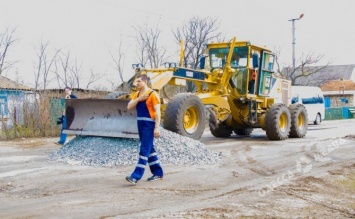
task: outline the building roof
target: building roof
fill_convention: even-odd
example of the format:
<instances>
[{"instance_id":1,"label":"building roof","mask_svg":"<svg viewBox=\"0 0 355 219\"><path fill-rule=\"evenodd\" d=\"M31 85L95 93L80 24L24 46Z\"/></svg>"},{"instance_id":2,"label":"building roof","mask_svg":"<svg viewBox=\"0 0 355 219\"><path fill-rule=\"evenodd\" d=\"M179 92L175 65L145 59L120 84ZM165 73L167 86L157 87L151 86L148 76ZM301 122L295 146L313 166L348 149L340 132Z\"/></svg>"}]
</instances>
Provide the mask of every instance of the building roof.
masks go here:
<instances>
[{"instance_id":1,"label":"building roof","mask_svg":"<svg viewBox=\"0 0 355 219\"><path fill-rule=\"evenodd\" d=\"M15 81L13 81L3 76L0 76L0 89L15 90L33 90L30 87L26 86Z\"/></svg>"},{"instance_id":2,"label":"building roof","mask_svg":"<svg viewBox=\"0 0 355 219\"><path fill-rule=\"evenodd\" d=\"M322 72L338 76L338 79L349 80L355 80L355 64L351 64L353 65L330 65L321 71Z\"/></svg>"},{"instance_id":3,"label":"building roof","mask_svg":"<svg viewBox=\"0 0 355 219\"><path fill-rule=\"evenodd\" d=\"M311 75L304 77L300 77L296 79L295 84L301 85L305 85L322 86L326 81L333 80L351 80L355 81L355 64L352 64L348 65L329 65L325 67L323 66L309 66L305 67L302 69L297 69L295 75L300 75L302 70L305 74L311 73ZM290 71L290 70L286 68L281 71L284 72ZM312 73L312 72L317 72L313 74Z\"/></svg>"},{"instance_id":4,"label":"building roof","mask_svg":"<svg viewBox=\"0 0 355 219\"><path fill-rule=\"evenodd\" d=\"M327 82L321 87L322 91L338 91L355 90L355 82L351 80L332 80L334 81L329 81Z\"/></svg>"}]
</instances>

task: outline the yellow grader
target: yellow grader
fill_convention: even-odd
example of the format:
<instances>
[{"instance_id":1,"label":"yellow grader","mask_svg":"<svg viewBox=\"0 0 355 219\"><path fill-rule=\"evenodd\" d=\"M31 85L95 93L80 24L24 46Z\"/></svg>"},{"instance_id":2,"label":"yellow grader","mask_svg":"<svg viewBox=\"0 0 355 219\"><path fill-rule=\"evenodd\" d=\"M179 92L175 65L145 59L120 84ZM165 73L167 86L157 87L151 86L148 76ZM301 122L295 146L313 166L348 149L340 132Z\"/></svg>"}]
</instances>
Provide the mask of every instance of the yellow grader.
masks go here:
<instances>
[{"instance_id":1,"label":"yellow grader","mask_svg":"<svg viewBox=\"0 0 355 219\"><path fill-rule=\"evenodd\" d=\"M161 96L162 125L166 129L198 140L204 132L208 121L211 133L216 137L230 137L233 132L237 135L247 136L256 128L262 128L270 140L284 140L288 138L303 138L306 134L308 125L306 108L301 104L291 104L291 81L275 76L273 69L275 61L275 55L268 49L254 45L247 41L238 41L234 38L228 42L211 43L207 45L206 54L200 61L200 69L196 70L182 67L183 49L180 53L180 63L169 63L164 68L152 69L145 69L140 65L135 66L135 74L129 81L131 88L129 93L119 92L113 93L113 99L66 99L67 115L67 129L63 131L68 134L132 138L138 138L135 111L127 111L127 104L135 91L135 78L140 74L147 74L151 80L151 88L158 92ZM187 82L195 83L195 91L188 93L178 93L168 98L166 94L167 87L186 86Z\"/></svg>"}]
</instances>

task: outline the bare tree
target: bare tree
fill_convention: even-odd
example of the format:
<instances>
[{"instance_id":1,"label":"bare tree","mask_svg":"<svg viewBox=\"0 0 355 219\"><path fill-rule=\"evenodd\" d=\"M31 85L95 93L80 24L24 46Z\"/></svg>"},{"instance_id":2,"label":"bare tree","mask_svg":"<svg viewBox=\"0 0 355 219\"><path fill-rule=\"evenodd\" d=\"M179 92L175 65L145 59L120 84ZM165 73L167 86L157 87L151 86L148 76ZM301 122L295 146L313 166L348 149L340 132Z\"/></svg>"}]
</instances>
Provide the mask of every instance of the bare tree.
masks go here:
<instances>
[{"instance_id":1,"label":"bare tree","mask_svg":"<svg viewBox=\"0 0 355 219\"><path fill-rule=\"evenodd\" d=\"M80 83L85 76L83 71L82 70L83 62L82 62L78 64L78 62L76 58L74 62L70 67L71 76L69 77L68 84L70 86L73 88L76 87L76 88L80 88Z\"/></svg>"},{"instance_id":2,"label":"bare tree","mask_svg":"<svg viewBox=\"0 0 355 219\"><path fill-rule=\"evenodd\" d=\"M34 67L35 85L35 89L43 88L45 90L51 80L49 77L53 67L55 67L54 63L56 62L57 57L60 50L56 50L52 51L52 55L50 49L48 48L49 44L49 42L43 42L43 40L41 40L39 44L38 50L37 53L37 62L34 62Z\"/></svg>"},{"instance_id":3,"label":"bare tree","mask_svg":"<svg viewBox=\"0 0 355 219\"><path fill-rule=\"evenodd\" d=\"M58 55L58 62L55 63L55 73L58 86L59 87L63 87L69 84L68 83L68 82L71 76L70 67L70 63L71 53L69 49L68 51L64 52L60 52Z\"/></svg>"},{"instance_id":4,"label":"bare tree","mask_svg":"<svg viewBox=\"0 0 355 219\"><path fill-rule=\"evenodd\" d=\"M117 89L120 84L120 83L117 82L113 80L107 80L105 81L109 84L110 88L109 90L114 91ZM125 83L124 81L123 83Z\"/></svg>"},{"instance_id":5,"label":"bare tree","mask_svg":"<svg viewBox=\"0 0 355 219\"><path fill-rule=\"evenodd\" d=\"M117 71L120 78L123 84L124 80L123 76L124 70L124 64L125 56L123 51L122 50L122 41L120 41L118 49L115 50L115 52L112 52L110 49L109 52L114 63L114 69Z\"/></svg>"},{"instance_id":6,"label":"bare tree","mask_svg":"<svg viewBox=\"0 0 355 219\"><path fill-rule=\"evenodd\" d=\"M189 68L197 69L200 63L200 59L203 55L205 50L205 45L210 41L220 39L221 33L219 30L219 26L218 19L213 19L209 17L201 18L197 17L193 17L185 24L181 27L177 28L173 33L178 44L182 41L184 41L184 49L183 66ZM188 81L187 86L187 91L192 92L195 88L194 83Z\"/></svg>"},{"instance_id":7,"label":"bare tree","mask_svg":"<svg viewBox=\"0 0 355 219\"><path fill-rule=\"evenodd\" d=\"M6 70L12 67L16 62L17 61L7 61L7 59L6 59L11 46L15 44L15 43L19 40L14 37L14 34L16 30L16 28L12 29L8 29L8 28L3 32L5 33L0 33L0 76Z\"/></svg>"},{"instance_id":8,"label":"bare tree","mask_svg":"<svg viewBox=\"0 0 355 219\"><path fill-rule=\"evenodd\" d=\"M218 19L214 19L209 17L202 18L194 17L189 20L183 26L176 29L173 33L178 44L183 40L184 42L184 50L185 48L184 57L184 66L195 69L199 66L200 58L204 55L205 45L210 41L219 39L221 35L219 28L220 26L218 22Z\"/></svg>"},{"instance_id":9,"label":"bare tree","mask_svg":"<svg viewBox=\"0 0 355 219\"><path fill-rule=\"evenodd\" d=\"M292 85L316 86L320 86L329 80L333 80L337 78L336 74L332 72L324 72L329 66L332 63L329 61L324 65L316 66L316 64L320 62L324 57L324 55L316 55L313 51L304 56L297 62L301 63L294 68L293 69L292 65L287 66L280 70L280 64L277 57L276 59L277 71L276 73L280 76L285 78L291 81ZM280 51L277 52L280 54Z\"/></svg>"},{"instance_id":10,"label":"bare tree","mask_svg":"<svg viewBox=\"0 0 355 219\"><path fill-rule=\"evenodd\" d=\"M104 74L95 73L94 69L92 67L90 70L90 76L87 83L86 88L86 89L90 89L89 88L92 84L100 79L106 75Z\"/></svg>"},{"instance_id":11,"label":"bare tree","mask_svg":"<svg viewBox=\"0 0 355 219\"><path fill-rule=\"evenodd\" d=\"M165 62L166 58L166 49L164 46L160 46L159 43L159 39L161 32L162 31L157 28L152 28L145 25L145 27L135 27L136 32L137 50L138 61L144 65L144 66L147 65L152 68L156 68L160 66Z\"/></svg>"}]
</instances>

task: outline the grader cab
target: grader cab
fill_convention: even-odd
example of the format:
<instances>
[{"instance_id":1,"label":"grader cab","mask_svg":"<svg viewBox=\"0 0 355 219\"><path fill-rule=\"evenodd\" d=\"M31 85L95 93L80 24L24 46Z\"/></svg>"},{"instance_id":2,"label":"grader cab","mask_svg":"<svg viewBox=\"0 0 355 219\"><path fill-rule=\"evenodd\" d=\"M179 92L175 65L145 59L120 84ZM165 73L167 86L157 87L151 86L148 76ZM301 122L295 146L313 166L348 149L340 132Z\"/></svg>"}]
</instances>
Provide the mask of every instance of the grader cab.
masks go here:
<instances>
[{"instance_id":1,"label":"grader cab","mask_svg":"<svg viewBox=\"0 0 355 219\"><path fill-rule=\"evenodd\" d=\"M114 99L66 99L66 106L72 109L71 119L67 128L64 132L70 134L134 138L138 137L134 111L127 111L127 103L135 91L134 85L135 77L140 74L147 74L151 80L151 88L158 92L161 96L162 124L164 128L194 139L199 139L205 130L206 122L209 122L210 131L216 137L229 137L233 132L238 135L249 135L254 128L261 128L266 131L267 137L272 140L283 140L289 137L296 138L304 137L307 131L307 111L302 104L291 105L291 82L275 76L273 69L275 61L275 55L268 49L251 44L246 41L239 41L235 38L229 42L211 43L207 45L206 54L200 61L200 69L187 69L171 62L165 68L157 69L145 69L141 66L136 66L135 70L136 74L130 79L131 89L129 93L115 92ZM193 92L168 95L169 87L186 87L188 82L193 83L195 88Z\"/></svg>"}]
</instances>

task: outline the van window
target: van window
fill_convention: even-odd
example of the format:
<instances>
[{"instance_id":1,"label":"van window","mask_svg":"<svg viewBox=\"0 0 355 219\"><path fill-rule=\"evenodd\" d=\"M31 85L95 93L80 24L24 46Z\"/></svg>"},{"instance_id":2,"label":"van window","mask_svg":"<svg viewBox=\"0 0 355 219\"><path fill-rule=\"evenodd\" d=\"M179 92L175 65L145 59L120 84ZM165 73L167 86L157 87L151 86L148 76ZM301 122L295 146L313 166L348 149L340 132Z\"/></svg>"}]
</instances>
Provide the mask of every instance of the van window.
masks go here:
<instances>
[{"instance_id":1,"label":"van window","mask_svg":"<svg viewBox=\"0 0 355 219\"><path fill-rule=\"evenodd\" d=\"M317 97L307 98L302 98L302 103L305 104L321 104L319 103L323 104L324 102L324 101L323 97L321 97L318 95Z\"/></svg>"}]
</instances>

